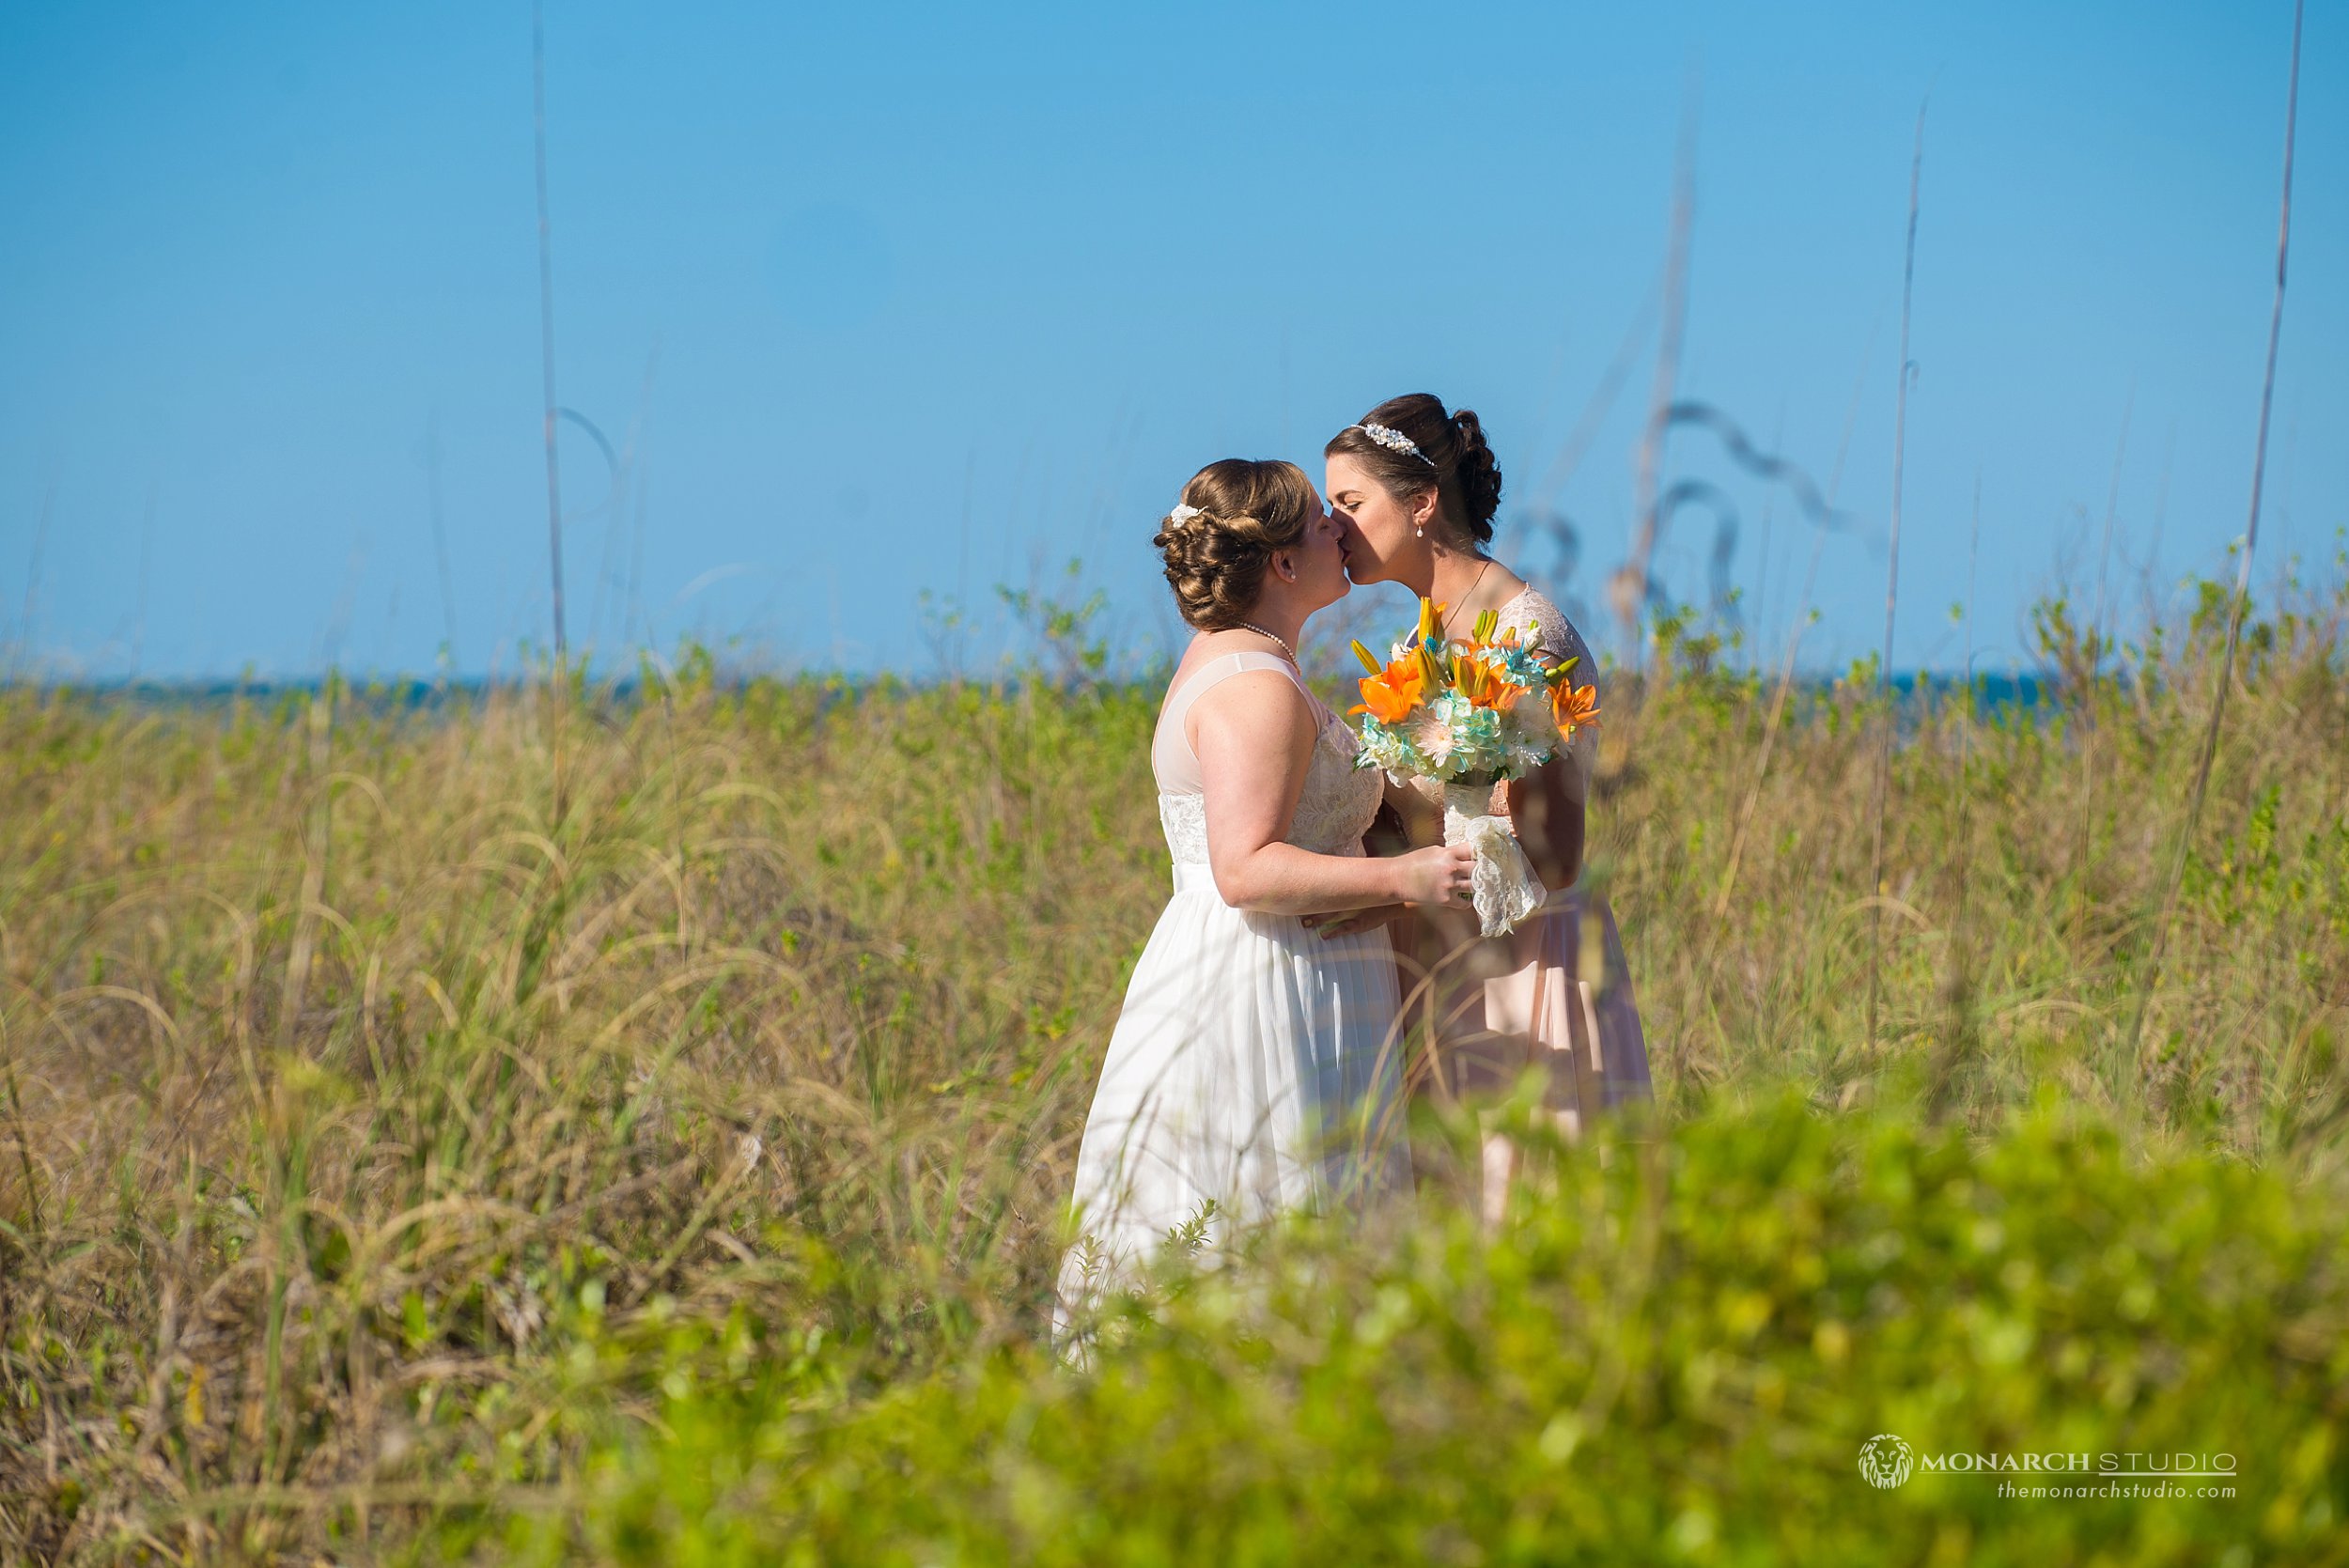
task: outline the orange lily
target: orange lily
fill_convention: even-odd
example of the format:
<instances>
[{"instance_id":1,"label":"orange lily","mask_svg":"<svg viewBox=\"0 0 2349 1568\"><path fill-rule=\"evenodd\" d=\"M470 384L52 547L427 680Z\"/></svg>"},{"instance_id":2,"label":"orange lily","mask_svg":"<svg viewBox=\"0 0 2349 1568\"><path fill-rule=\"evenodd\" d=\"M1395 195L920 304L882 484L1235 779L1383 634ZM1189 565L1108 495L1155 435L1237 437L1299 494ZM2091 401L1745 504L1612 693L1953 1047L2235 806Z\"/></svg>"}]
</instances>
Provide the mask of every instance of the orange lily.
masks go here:
<instances>
[{"instance_id":1,"label":"orange lily","mask_svg":"<svg viewBox=\"0 0 2349 1568\"><path fill-rule=\"evenodd\" d=\"M1354 713L1370 712L1383 722L1393 723L1407 717L1419 704L1425 685L1422 661L1416 657L1394 660L1378 673L1361 677L1359 685L1365 702L1349 710Z\"/></svg>"},{"instance_id":2,"label":"orange lily","mask_svg":"<svg viewBox=\"0 0 2349 1568\"><path fill-rule=\"evenodd\" d=\"M1498 663L1475 659L1461 659L1456 665L1456 689L1474 706L1507 712L1525 690L1515 684Z\"/></svg>"},{"instance_id":3,"label":"orange lily","mask_svg":"<svg viewBox=\"0 0 2349 1568\"><path fill-rule=\"evenodd\" d=\"M1574 729L1595 725L1598 716L1595 685L1574 687L1570 680L1561 679L1551 691L1550 698L1554 716L1562 733L1571 733Z\"/></svg>"}]
</instances>

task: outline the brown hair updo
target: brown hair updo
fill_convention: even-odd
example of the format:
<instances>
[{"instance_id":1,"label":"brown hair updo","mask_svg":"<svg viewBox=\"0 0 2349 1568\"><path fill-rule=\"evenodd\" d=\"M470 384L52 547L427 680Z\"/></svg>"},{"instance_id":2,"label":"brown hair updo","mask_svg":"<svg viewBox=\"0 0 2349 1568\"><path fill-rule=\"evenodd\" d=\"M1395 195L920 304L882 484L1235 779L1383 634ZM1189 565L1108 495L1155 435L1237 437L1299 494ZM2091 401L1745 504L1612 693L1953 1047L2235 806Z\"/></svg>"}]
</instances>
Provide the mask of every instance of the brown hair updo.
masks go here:
<instances>
[{"instance_id":1,"label":"brown hair updo","mask_svg":"<svg viewBox=\"0 0 2349 1568\"><path fill-rule=\"evenodd\" d=\"M1438 513L1458 538L1483 544L1492 540L1502 478L1475 412L1465 408L1448 414L1440 399L1423 392L1390 399L1364 414L1357 425L1340 431L1325 445L1325 457L1344 453L1361 462L1396 500L1410 503L1433 488L1439 498ZM1378 444L1360 426L1378 424L1409 438L1425 458Z\"/></svg>"},{"instance_id":2,"label":"brown hair updo","mask_svg":"<svg viewBox=\"0 0 2349 1568\"><path fill-rule=\"evenodd\" d=\"M1184 621L1201 631L1235 629L1256 601L1272 553L1299 545L1307 524L1317 511L1317 495L1302 470L1286 461L1229 458L1212 463L1194 475L1184 488L1181 503L1199 511L1177 522L1170 513L1153 539Z\"/></svg>"}]
</instances>

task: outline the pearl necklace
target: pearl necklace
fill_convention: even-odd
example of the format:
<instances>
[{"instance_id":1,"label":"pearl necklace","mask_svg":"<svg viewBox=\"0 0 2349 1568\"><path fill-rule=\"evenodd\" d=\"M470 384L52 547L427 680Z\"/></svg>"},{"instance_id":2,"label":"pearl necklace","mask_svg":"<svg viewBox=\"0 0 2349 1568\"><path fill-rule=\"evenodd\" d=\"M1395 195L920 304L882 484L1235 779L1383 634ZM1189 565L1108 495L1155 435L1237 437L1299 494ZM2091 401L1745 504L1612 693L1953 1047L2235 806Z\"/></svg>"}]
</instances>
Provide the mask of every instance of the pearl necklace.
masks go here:
<instances>
[{"instance_id":1,"label":"pearl necklace","mask_svg":"<svg viewBox=\"0 0 2349 1568\"><path fill-rule=\"evenodd\" d=\"M1298 665L1299 661L1296 653L1286 642L1276 634L1245 621L1239 621L1238 628L1252 631L1270 640L1278 645L1292 665Z\"/></svg>"}]
</instances>

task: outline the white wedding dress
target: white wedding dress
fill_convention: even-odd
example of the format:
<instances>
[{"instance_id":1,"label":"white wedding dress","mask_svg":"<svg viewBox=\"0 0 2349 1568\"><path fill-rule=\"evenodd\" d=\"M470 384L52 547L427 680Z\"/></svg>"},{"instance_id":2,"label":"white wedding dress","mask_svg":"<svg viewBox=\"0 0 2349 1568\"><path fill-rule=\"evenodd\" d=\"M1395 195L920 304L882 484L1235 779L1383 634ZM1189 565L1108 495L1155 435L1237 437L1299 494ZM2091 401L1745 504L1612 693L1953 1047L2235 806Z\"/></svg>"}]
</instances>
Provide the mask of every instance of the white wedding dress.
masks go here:
<instances>
[{"instance_id":1,"label":"white wedding dress","mask_svg":"<svg viewBox=\"0 0 2349 1568\"><path fill-rule=\"evenodd\" d=\"M1307 689L1284 659L1240 652L1204 664L1166 699L1151 750L1165 837L1172 854L1174 891L1133 972L1081 1139L1074 1194L1081 1232L1062 1261L1052 1330L1058 1341L1076 1312L1185 1227L1206 1246L1225 1240L1230 1228L1301 1204L1363 1204L1410 1184L1402 1130L1396 973L1385 929L1325 939L1291 916L1232 908L1218 894L1208 864L1206 811L1197 761L1185 737L1184 717L1202 692L1243 671L1276 670L1297 683L1321 727L1286 842L1321 855L1356 856L1381 798L1381 773L1357 768L1354 732Z\"/></svg>"}]
</instances>

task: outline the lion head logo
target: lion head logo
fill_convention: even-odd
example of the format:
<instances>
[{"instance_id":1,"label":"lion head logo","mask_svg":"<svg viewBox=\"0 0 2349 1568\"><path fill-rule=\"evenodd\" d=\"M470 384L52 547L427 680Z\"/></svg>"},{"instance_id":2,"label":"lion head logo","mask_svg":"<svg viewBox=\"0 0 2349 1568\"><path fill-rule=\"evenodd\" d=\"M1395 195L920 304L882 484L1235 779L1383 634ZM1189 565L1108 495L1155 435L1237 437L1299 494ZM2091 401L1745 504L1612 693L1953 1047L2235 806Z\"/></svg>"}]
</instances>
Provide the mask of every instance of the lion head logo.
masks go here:
<instances>
[{"instance_id":1,"label":"lion head logo","mask_svg":"<svg viewBox=\"0 0 2349 1568\"><path fill-rule=\"evenodd\" d=\"M1859 1457L1859 1467L1863 1477L1876 1487L1889 1489L1902 1484L1911 1474L1913 1464L1913 1451L1904 1439L1893 1434L1880 1434L1872 1437L1863 1445Z\"/></svg>"}]
</instances>

